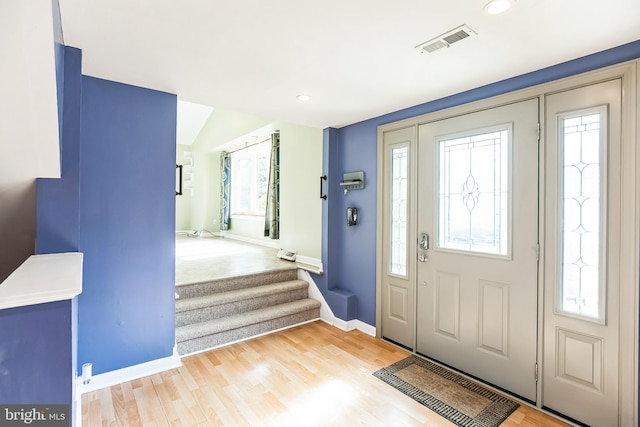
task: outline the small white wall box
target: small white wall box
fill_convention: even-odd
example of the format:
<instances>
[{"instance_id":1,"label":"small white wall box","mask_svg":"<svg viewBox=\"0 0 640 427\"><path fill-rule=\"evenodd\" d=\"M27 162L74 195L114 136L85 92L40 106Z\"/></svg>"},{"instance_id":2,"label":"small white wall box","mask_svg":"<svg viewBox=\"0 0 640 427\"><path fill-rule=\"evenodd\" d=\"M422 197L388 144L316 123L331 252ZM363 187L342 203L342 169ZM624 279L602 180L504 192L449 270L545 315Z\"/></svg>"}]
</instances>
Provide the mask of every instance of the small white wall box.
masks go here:
<instances>
[{"instance_id":1,"label":"small white wall box","mask_svg":"<svg viewBox=\"0 0 640 427\"><path fill-rule=\"evenodd\" d=\"M92 378L92 363L84 363L82 366L82 372L81 377L82 375L82 381L85 385L89 384Z\"/></svg>"},{"instance_id":2,"label":"small white wall box","mask_svg":"<svg viewBox=\"0 0 640 427\"><path fill-rule=\"evenodd\" d=\"M359 172L346 173L343 175L343 179L340 183L340 186L342 186L345 194L351 190L359 190L365 188L364 174L363 170Z\"/></svg>"},{"instance_id":3,"label":"small white wall box","mask_svg":"<svg viewBox=\"0 0 640 427\"><path fill-rule=\"evenodd\" d=\"M296 258L296 251L292 251L284 249L280 249L277 254L277 257L281 259L289 261L294 262Z\"/></svg>"}]
</instances>

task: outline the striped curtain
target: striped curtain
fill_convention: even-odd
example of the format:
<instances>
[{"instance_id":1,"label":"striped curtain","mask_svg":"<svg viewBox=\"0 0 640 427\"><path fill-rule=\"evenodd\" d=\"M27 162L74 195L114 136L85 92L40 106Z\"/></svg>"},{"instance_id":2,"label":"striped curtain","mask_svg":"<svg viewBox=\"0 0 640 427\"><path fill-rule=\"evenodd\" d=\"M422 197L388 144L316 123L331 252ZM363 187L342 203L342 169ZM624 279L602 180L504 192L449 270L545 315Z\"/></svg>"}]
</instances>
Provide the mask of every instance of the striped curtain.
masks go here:
<instances>
[{"instance_id":1,"label":"striped curtain","mask_svg":"<svg viewBox=\"0 0 640 427\"><path fill-rule=\"evenodd\" d=\"M221 217L220 226L221 230L230 230L230 191L231 169L231 158L230 153L223 151L221 154L221 180L222 190L221 213Z\"/></svg>"},{"instance_id":2,"label":"striped curtain","mask_svg":"<svg viewBox=\"0 0 640 427\"><path fill-rule=\"evenodd\" d=\"M279 229L280 213L279 211L280 195L280 138L279 133L272 133L271 138L272 143L271 150L267 198L267 202L265 218L264 236L274 239L279 239Z\"/></svg>"}]
</instances>

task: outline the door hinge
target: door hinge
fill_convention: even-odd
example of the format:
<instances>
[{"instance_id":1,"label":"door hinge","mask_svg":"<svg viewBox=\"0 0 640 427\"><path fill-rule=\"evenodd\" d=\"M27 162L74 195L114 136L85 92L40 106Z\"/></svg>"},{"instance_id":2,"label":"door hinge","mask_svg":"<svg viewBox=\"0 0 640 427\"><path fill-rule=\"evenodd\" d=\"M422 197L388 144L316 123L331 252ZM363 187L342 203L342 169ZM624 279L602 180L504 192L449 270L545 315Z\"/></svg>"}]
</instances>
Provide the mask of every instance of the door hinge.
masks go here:
<instances>
[{"instance_id":1,"label":"door hinge","mask_svg":"<svg viewBox=\"0 0 640 427\"><path fill-rule=\"evenodd\" d=\"M535 381L538 382L539 374L538 364L536 362L535 367Z\"/></svg>"},{"instance_id":2,"label":"door hinge","mask_svg":"<svg viewBox=\"0 0 640 427\"><path fill-rule=\"evenodd\" d=\"M540 140L541 126L539 121L537 124L537 139L539 143Z\"/></svg>"},{"instance_id":3,"label":"door hinge","mask_svg":"<svg viewBox=\"0 0 640 427\"><path fill-rule=\"evenodd\" d=\"M539 262L540 260L540 245L538 242L536 245L536 261Z\"/></svg>"}]
</instances>

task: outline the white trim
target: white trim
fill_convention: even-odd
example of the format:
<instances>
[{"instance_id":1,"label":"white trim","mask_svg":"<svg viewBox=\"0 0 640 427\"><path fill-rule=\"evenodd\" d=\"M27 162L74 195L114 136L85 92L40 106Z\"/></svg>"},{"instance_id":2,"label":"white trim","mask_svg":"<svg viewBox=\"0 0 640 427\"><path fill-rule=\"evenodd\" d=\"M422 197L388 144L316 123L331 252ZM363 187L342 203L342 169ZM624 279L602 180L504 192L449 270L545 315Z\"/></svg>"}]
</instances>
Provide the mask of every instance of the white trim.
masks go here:
<instances>
[{"instance_id":1,"label":"white trim","mask_svg":"<svg viewBox=\"0 0 640 427\"><path fill-rule=\"evenodd\" d=\"M222 231L214 234L218 236L251 244L276 249L281 249L281 246L277 242L273 242L270 238L264 240L246 237L233 234L227 231ZM320 259L297 254L295 263L298 268L306 270L316 274L322 274L324 271L323 264Z\"/></svg>"},{"instance_id":2,"label":"white trim","mask_svg":"<svg viewBox=\"0 0 640 427\"><path fill-rule=\"evenodd\" d=\"M621 209L620 272L620 320L619 332L620 340L619 381L620 394L619 405L619 423L624 426L638 426L638 372L639 306L638 302L640 275L638 259L640 255L640 186L640 134L638 130L640 103L640 61L636 61L627 66L622 75L622 118L621 137L622 141L621 152Z\"/></svg>"},{"instance_id":3,"label":"white trim","mask_svg":"<svg viewBox=\"0 0 640 427\"><path fill-rule=\"evenodd\" d=\"M633 294L629 299L635 302L632 316L634 320L630 334L634 336L633 345L633 359L629 362L633 369L633 385L629 387L633 390L633 396L629 398L629 402L632 406L632 410L633 415L632 424L637 426L640 421L638 413L638 390L639 360L639 353L640 316L640 304L637 303L640 291L640 267L638 263L640 247L640 228L637 226L640 221L640 197L637 196L640 191L640 171L637 167L640 163L640 150L637 148L640 143L640 129L637 118L640 111L640 66L636 60L636 72L634 77L627 80L632 93L634 93L633 89L635 86L635 104L627 101L627 97L623 94L623 110L626 105L629 109L631 117L636 117L635 123L626 125L631 126L630 137L635 143L636 150L635 163L636 167L635 174L635 189L634 194L636 195L635 206L635 219L634 223L636 227L633 237L634 241L633 246L635 250L635 263L633 274Z\"/></svg>"},{"instance_id":4,"label":"white trim","mask_svg":"<svg viewBox=\"0 0 640 427\"><path fill-rule=\"evenodd\" d=\"M78 375L76 370L74 373L74 380L76 385L75 390L75 413L71 416L75 416L75 424L71 424L77 427L82 427L82 395L79 391L77 386L78 384Z\"/></svg>"},{"instance_id":5,"label":"white trim","mask_svg":"<svg viewBox=\"0 0 640 427\"><path fill-rule=\"evenodd\" d=\"M332 322L335 317L331 309L326 301L324 297L318 288L316 283L310 275L309 272L298 268L298 279L306 281L309 283L308 293L309 297L318 301L321 303L320 312L320 319L332 325Z\"/></svg>"},{"instance_id":6,"label":"white trim","mask_svg":"<svg viewBox=\"0 0 640 427\"><path fill-rule=\"evenodd\" d=\"M194 230L176 230L175 233L176 235L185 234L189 234L194 233Z\"/></svg>"},{"instance_id":7,"label":"white trim","mask_svg":"<svg viewBox=\"0 0 640 427\"><path fill-rule=\"evenodd\" d=\"M307 271L299 269L298 272L298 279L307 281L309 284L309 297L317 300L321 302L320 315L320 320L321 320L330 325L347 332L356 329L364 333L373 337L376 337L376 328L368 324L357 319L345 321L336 317L327 303L324 297Z\"/></svg>"},{"instance_id":8,"label":"white trim","mask_svg":"<svg viewBox=\"0 0 640 427\"><path fill-rule=\"evenodd\" d=\"M354 330L358 330L372 337L376 338L376 328L368 324L357 319L346 321L335 317L332 321L321 319L327 323L343 331L348 332Z\"/></svg>"},{"instance_id":9,"label":"white trim","mask_svg":"<svg viewBox=\"0 0 640 427\"><path fill-rule=\"evenodd\" d=\"M237 235L227 231L220 231L219 234L222 237L240 241L251 244L261 246L267 247L275 249L280 249L280 246L278 242L272 242L271 239L267 239L263 240Z\"/></svg>"},{"instance_id":10,"label":"white trim","mask_svg":"<svg viewBox=\"0 0 640 427\"><path fill-rule=\"evenodd\" d=\"M185 235L189 237L195 238L202 237L202 234L205 233L213 237L221 237L219 232L212 232L208 230L204 229L199 229L201 230L178 230L175 232L176 236L181 235Z\"/></svg>"},{"instance_id":11,"label":"white trim","mask_svg":"<svg viewBox=\"0 0 640 427\"><path fill-rule=\"evenodd\" d=\"M83 253L75 252L61 253L33 255L26 259L15 271L0 284L0 309L5 309L66 300L71 300L82 292Z\"/></svg>"},{"instance_id":12,"label":"white trim","mask_svg":"<svg viewBox=\"0 0 640 427\"><path fill-rule=\"evenodd\" d=\"M545 275L546 268L544 262L539 261L546 259L546 243L544 233L546 222L545 214L547 207L544 190L546 184L544 171L546 170L546 161L547 151L544 142L542 125L543 119L546 115L546 106L544 100L544 93L538 97L539 113L539 129L540 134L538 138L538 243L537 247L538 253L538 267L537 272L538 276L537 285L537 301L544 301L545 296L545 292L542 279ZM544 334L540 332L544 330L544 304L538 304L537 325L538 330L537 339L537 352L536 357L539 362L538 367L539 379L544 375L544 367L541 362L544 356ZM543 381L539 380L536 384L536 407L542 411Z\"/></svg>"},{"instance_id":13,"label":"white trim","mask_svg":"<svg viewBox=\"0 0 640 427\"><path fill-rule=\"evenodd\" d=\"M319 259L305 256L301 255L296 255L296 259L295 264L301 269L306 270L315 274L321 274L324 272L323 265L322 261Z\"/></svg>"},{"instance_id":14,"label":"white trim","mask_svg":"<svg viewBox=\"0 0 640 427\"><path fill-rule=\"evenodd\" d=\"M174 346L173 355L163 358L116 370L93 376L88 384L83 384L81 376L77 377L77 395L79 395L104 388L152 375L165 371L181 367L182 365L181 359L177 352L177 350Z\"/></svg>"}]
</instances>

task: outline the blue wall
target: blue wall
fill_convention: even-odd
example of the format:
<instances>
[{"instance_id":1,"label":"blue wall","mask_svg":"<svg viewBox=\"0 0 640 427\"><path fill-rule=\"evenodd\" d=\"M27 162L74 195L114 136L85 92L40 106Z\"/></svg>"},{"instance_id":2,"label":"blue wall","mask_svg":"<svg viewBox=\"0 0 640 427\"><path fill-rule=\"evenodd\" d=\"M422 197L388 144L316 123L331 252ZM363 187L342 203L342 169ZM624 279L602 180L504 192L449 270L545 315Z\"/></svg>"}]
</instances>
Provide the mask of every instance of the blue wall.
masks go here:
<instances>
[{"instance_id":1,"label":"blue wall","mask_svg":"<svg viewBox=\"0 0 640 427\"><path fill-rule=\"evenodd\" d=\"M73 301L68 300L57 302L0 310L0 374L0 403L5 404L72 404L73 361L72 329Z\"/></svg>"},{"instance_id":2,"label":"blue wall","mask_svg":"<svg viewBox=\"0 0 640 427\"><path fill-rule=\"evenodd\" d=\"M377 195L376 190L377 166L377 126L510 92L611 65L640 57L640 40L629 44L530 73L423 104L338 129L326 129L324 134L325 154L331 154L324 170L333 182L329 184L330 190L336 189L343 172L365 171L366 189L350 192L345 196L329 196L335 199L323 212L323 264L330 266L324 276L315 278L336 315L344 320L352 320L343 314L345 310L329 296L328 289L338 287L344 292L355 295L357 319L375 326L376 290L375 264L376 260L375 246L377 229L376 224ZM343 218L347 206L357 206L360 215L358 226L348 228Z\"/></svg>"},{"instance_id":3,"label":"blue wall","mask_svg":"<svg viewBox=\"0 0 640 427\"><path fill-rule=\"evenodd\" d=\"M83 292L79 298L79 364L92 362L94 375L172 355L174 342L175 276L174 255L175 193L176 95L83 76L82 85L80 183L80 229L79 248L84 254Z\"/></svg>"},{"instance_id":4,"label":"blue wall","mask_svg":"<svg viewBox=\"0 0 640 427\"><path fill-rule=\"evenodd\" d=\"M342 256L342 246L335 241L330 241L331 236L339 236L338 230L342 230L346 225L346 209L341 211L343 193L339 184L342 179L342 174L339 174L337 169L330 166L338 163L338 129L324 129L323 134L323 174L327 179L321 183L323 194L327 196L322 205L322 213L323 219L321 256L323 261L324 271L322 275L313 275L314 280L335 315L342 320L351 320L356 318L358 306L357 297L352 291L344 289L334 278L337 276L340 257ZM328 249L333 242L332 250Z\"/></svg>"}]
</instances>

